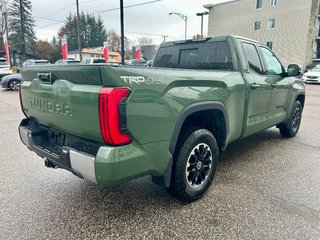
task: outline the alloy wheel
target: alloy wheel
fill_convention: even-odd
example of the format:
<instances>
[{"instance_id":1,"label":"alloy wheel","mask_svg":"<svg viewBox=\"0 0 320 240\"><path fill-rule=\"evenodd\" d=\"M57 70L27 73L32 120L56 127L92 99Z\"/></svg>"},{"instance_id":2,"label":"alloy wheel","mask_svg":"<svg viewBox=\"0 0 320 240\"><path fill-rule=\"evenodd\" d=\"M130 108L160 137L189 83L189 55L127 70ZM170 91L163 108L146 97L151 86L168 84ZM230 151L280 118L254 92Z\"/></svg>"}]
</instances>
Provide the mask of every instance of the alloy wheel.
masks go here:
<instances>
[{"instance_id":1,"label":"alloy wheel","mask_svg":"<svg viewBox=\"0 0 320 240\"><path fill-rule=\"evenodd\" d=\"M186 170L186 176L187 184L192 188L200 188L205 184L208 179L212 163L212 152L210 148L207 144L203 143L199 143L201 144L196 145L191 152L187 161Z\"/></svg>"}]
</instances>

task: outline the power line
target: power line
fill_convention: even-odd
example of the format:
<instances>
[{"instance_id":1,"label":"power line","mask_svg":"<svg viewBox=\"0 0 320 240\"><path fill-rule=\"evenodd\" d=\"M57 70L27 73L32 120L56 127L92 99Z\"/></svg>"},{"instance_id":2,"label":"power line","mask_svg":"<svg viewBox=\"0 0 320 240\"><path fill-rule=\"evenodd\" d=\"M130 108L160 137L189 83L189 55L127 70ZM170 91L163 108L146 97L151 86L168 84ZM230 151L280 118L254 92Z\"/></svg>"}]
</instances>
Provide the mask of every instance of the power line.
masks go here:
<instances>
[{"instance_id":1,"label":"power line","mask_svg":"<svg viewBox=\"0 0 320 240\"><path fill-rule=\"evenodd\" d=\"M49 17L56 14L68 9L74 6L76 4L72 4L70 5L69 5L61 9L54 12L43 17L33 17L35 18L49 21L58 22L65 22L62 20L57 20L49 18L47 17ZM90 0L92 1L87 1L81 2L81 4L90 3L97 1L99 0Z\"/></svg>"},{"instance_id":2,"label":"power line","mask_svg":"<svg viewBox=\"0 0 320 240\"><path fill-rule=\"evenodd\" d=\"M50 18L48 18L48 17L57 13L58 13L58 11L43 17L38 17L34 16L34 18L43 20L55 22L60 23L64 23L64 20L58 20ZM136 4L125 6L123 7L126 8L130 8L143 5L149 4L162 1L164 0L152 0L154 1L150 1ZM108 12L120 10L120 8L112 8L114 9L109 9L100 11L98 12L94 12L93 14L107 13ZM82 3L87 3L92 2L97 0L95 0L91 1L84 2ZM70 6L63 8L62 10L69 8ZM74 5L73 3L72 6Z\"/></svg>"},{"instance_id":3,"label":"power line","mask_svg":"<svg viewBox=\"0 0 320 240\"><path fill-rule=\"evenodd\" d=\"M48 15L47 15L44 17L42 18L46 18L61 12L74 6L74 4L73 4L66 6L66 7L56 11Z\"/></svg>"},{"instance_id":4,"label":"power line","mask_svg":"<svg viewBox=\"0 0 320 240\"><path fill-rule=\"evenodd\" d=\"M145 5L158 2L163 1L161 0L152 0L154 1L150 1L136 4L125 6L122 8L131 8L133 7ZM94 14L98 14L105 13L113 11L120 10L120 8L114 8L112 9L108 9L92 13Z\"/></svg>"},{"instance_id":5,"label":"power line","mask_svg":"<svg viewBox=\"0 0 320 240\"><path fill-rule=\"evenodd\" d=\"M65 7L50 14L45 16L44 18L46 18L61 12L70 8L74 6L76 4L72 4L70 5L69 5ZM82 4L90 3L98 1L99 0L92 0L88 1L80 2Z\"/></svg>"},{"instance_id":6,"label":"power line","mask_svg":"<svg viewBox=\"0 0 320 240\"><path fill-rule=\"evenodd\" d=\"M69 8L75 4L73 4L71 5L66 7L59 11L54 12L44 17L33 17L35 18L53 22L55 23L48 24L43 26L37 27L38 30L46 27L55 25L66 22L63 20L57 20L49 18L48 17L53 15L68 8ZM154 0L152 1L144 2L136 4L125 6L122 8L130 8L134 7L139 6L150 4L162 1L164 0ZM163 37L164 35L164 34L147 33L143 32L127 31L125 32L136 34L147 35L154 36L158 36ZM114 8L112 9L108 9L95 12L92 14L96 14L107 13L108 12L120 10L120 8ZM94 0L90 1L82 2L83 3L88 3L93 2L98 0ZM168 36L166 35L168 37L173 38L172 36Z\"/></svg>"},{"instance_id":7,"label":"power line","mask_svg":"<svg viewBox=\"0 0 320 240\"><path fill-rule=\"evenodd\" d=\"M55 22L64 23L64 21L62 20L57 20L45 17L34 17L34 18L43 20Z\"/></svg>"},{"instance_id":8,"label":"power line","mask_svg":"<svg viewBox=\"0 0 320 240\"><path fill-rule=\"evenodd\" d=\"M53 23L41 26L35 28L37 29L37 30L45 28L56 25L61 24L60 22L55 22L57 23Z\"/></svg>"}]
</instances>

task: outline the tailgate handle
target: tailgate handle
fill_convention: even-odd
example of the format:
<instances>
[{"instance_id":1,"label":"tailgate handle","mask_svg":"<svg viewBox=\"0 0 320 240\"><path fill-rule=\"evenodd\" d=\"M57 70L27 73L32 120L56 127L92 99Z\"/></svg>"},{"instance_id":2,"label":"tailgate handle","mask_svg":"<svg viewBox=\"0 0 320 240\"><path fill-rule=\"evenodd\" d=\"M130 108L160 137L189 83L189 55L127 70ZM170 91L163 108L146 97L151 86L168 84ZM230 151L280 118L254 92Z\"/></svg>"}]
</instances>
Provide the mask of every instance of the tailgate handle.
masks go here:
<instances>
[{"instance_id":1,"label":"tailgate handle","mask_svg":"<svg viewBox=\"0 0 320 240\"><path fill-rule=\"evenodd\" d=\"M51 78L52 80L51 75L51 73L38 73L37 76L40 81L44 83L51 84Z\"/></svg>"}]
</instances>

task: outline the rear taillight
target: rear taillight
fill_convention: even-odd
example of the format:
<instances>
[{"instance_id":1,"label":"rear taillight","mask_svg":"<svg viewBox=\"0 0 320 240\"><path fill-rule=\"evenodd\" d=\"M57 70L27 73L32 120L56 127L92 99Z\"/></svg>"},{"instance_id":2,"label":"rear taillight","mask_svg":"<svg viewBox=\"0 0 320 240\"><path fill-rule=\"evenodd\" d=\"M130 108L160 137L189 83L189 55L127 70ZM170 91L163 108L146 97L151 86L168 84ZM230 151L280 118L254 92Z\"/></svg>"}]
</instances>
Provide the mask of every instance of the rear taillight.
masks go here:
<instances>
[{"instance_id":1,"label":"rear taillight","mask_svg":"<svg viewBox=\"0 0 320 240\"><path fill-rule=\"evenodd\" d=\"M101 88L99 95L99 117L101 134L105 143L109 145L121 145L129 143L132 139L125 132L124 134L125 128L125 106L124 101L125 103L125 98L129 95L130 91L128 88ZM121 127L119 126L121 122Z\"/></svg>"}]
</instances>

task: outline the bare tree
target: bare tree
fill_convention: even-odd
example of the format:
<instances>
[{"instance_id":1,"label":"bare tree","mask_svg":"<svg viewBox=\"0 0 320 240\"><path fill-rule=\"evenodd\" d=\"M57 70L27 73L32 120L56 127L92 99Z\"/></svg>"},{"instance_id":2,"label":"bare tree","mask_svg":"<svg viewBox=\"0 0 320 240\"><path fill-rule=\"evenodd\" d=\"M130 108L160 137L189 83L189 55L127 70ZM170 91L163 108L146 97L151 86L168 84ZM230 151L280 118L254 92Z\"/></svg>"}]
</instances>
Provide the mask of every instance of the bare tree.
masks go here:
<instances>
[{"instance_id":1,"label":"bare tree","mask_svg":"<svg viewBox=\"0 0 320 240\"><path fill-rule=\"evenodd\" d=\"M138 42L140 46L147 45L151 45L153 43L153 39L148 37L138 37Z\"/></svg>"}]
</instances>

